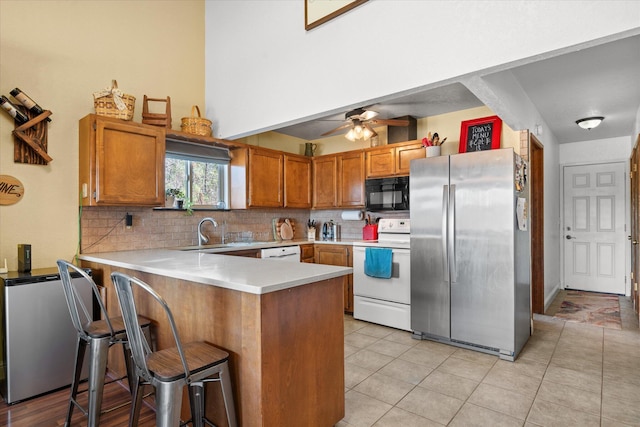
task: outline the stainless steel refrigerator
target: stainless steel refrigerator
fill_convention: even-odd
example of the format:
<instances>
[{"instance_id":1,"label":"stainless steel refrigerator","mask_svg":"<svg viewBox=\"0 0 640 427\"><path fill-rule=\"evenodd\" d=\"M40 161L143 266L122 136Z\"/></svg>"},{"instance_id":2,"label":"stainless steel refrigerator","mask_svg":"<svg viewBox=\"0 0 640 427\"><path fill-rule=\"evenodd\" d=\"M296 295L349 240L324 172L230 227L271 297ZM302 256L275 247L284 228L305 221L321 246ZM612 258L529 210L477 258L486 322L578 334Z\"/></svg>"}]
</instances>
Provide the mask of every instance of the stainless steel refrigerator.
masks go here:
<instances>
[{"instance_id":1,"label":"stainless steel refrigerator","mask_svg":"<svg viewBox=\"0 0 640 427\"><path fill-rule=\"evenodd\" d=\"M411 164L410 174L411 262L411 325L415 338L426 338L498 355L505 360L514 360L529 338L531 330L530 299L530 235L528 229L528 187L526 183L526 163L511 149L499 149L413 160Z\"/></svg>"}]
</instances>

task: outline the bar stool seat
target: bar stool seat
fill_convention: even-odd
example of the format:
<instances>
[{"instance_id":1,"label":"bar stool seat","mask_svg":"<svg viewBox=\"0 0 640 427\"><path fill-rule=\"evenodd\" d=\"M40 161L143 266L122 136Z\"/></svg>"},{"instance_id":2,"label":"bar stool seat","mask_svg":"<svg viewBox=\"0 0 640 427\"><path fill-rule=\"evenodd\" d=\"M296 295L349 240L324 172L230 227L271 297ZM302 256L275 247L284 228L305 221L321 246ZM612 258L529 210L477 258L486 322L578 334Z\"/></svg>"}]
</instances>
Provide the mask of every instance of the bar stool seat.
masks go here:
<instances>
[{"instance_id":1,"label":"bar stool seat","mask_svg":"<svg viewBox=\"0 0 640 427\"><path fill-rule=\"evenodd\" d=\"M70 426L73 411L76 406L87 416L87 426L92 427L97 427L102 413L116 408L112 408L104 411L101 410L107 363L108 351L110 347L116 344L122 344L129 388L132 393L135 380L135 374L131 365L131 354L126 334L124 321L121 316L115 317L109 317L96 284L90 276L83 270L64 260L58 260L57 264L72 322L78 334L76 358L67 413L64 426ZM94 298L100 308L102 319L94 321L78 292L76 285L71 279L71 274L77 274L85 278L90 284ZM87 347L89 347L88 400L88 408L83 408L77 401L78 390ZM139 315L137 320L147 337L151 340L151 320Z\"/></svg>"},{"instance_id":2,"label":"bar stool seat","mask_svg":"<svg viewBox=\"0 0 640 427\"><path fill-rule=\"evenodd\" d=\"M206 424L213 425L206 417L204 404L205 384L209 382L220 382L228 425L232 427L237 427L228 361L229 353L208 343L200 341L182 344L180 340L173 316L166 302L147 284L138 279L115 271L111 276L116 289L137 374L137 384L134 393L129 426L137 426L142 398L142 386L147 384L155 387L156 409L156 427L172 427L179 426L183 386L188 385L191 411L191 419L184 424L191 423L195 427L201 427ZM138 315L132 289L133 284L145 291L164 309L176 346L153 352L143 337L142 330L135 320Z\"/></svg>"}]
</instances>

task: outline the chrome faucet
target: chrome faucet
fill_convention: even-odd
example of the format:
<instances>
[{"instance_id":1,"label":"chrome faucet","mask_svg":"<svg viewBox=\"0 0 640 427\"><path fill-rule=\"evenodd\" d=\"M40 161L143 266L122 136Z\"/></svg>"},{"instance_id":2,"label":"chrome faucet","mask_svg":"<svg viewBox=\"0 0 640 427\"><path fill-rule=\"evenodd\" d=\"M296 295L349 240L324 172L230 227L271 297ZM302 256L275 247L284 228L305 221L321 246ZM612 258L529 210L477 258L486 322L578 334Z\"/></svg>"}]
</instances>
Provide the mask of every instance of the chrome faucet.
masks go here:
<instances>
[{"instance_id":1,"label":"chrome faucet","mask_svg":"<svg viewBox=\"0 0 640 427\"><path fill-rule=\"evenodd\" d=\"M198 246L200 246L209 242L209 237L203 234L202 231L202 227L203 223L208 221L211 222L214 227L218 226L217 222L212 218L210 217L205 217L199 222L197 230L198 240Z\"/></svg>"}]
</instances>

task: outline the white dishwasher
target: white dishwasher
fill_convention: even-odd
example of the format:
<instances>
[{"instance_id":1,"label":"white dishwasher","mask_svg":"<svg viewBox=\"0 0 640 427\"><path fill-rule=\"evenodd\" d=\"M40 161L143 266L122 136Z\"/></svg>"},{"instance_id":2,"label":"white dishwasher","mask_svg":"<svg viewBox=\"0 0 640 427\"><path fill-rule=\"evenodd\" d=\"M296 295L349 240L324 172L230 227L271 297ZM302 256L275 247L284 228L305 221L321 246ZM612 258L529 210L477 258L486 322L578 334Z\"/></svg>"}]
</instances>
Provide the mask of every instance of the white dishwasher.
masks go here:
<instances>
[{"instance_id":1,"label":"white dishwasher","mask_svg":"<svg viewBox=\"0 0 640 427\"><path fill-rule=\"evenodd\" d=\"M284 261L295 262L300 262L300 253L301 253L299 244L292 246L287 246L267 248L261 250L260 254L262 259L267 259Z\"/></svg>"}]
</instances>

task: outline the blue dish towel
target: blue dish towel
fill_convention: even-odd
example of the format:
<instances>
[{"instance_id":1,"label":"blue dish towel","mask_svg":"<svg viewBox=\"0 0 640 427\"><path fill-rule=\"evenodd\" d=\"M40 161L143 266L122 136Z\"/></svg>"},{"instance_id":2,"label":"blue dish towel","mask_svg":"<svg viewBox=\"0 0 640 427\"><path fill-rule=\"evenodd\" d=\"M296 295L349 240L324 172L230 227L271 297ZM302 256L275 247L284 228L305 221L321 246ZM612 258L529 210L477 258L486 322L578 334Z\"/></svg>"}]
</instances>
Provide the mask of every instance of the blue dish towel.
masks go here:
<instances>
[{"instance_id":1,"label":"blue dish towel","mask_svg":"<svg viewBox=\"0 0 640 427\"><path fill-rule=\"evenodd\" d=\"M388 248L383 248L365 247L365 261L364 270L365 274L372 277L390 279L392 274L392 249Z\"/></svg>"}]
</instances>

